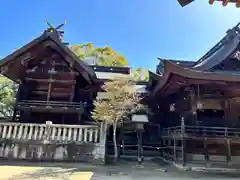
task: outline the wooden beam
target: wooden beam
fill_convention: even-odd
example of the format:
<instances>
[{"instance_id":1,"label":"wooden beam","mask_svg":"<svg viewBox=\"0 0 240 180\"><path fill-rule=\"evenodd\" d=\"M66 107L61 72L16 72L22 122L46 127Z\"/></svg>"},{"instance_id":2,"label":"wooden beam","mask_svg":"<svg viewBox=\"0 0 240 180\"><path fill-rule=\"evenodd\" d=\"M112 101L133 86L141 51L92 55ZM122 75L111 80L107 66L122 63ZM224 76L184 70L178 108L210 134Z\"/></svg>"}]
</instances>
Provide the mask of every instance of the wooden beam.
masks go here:
<instances>
[{"instance_id":1,"label":"wooden beam","mask_svg":"<svg viewBox=\"0 0 240 180\"><path fill-rule=\"evenodd\" d=\"M55 66L68 66L66 63L60 62L55 62ZM43 61L39 64L47 64L45 63L47 62Z\"/></svg>"},{"instance_id":2,"label":"wooden beam","mask_svg":"<svg viewBox=\"0 0 240 180\"><path fill-rule=\"evenodd\" d=\"M61 88L63 87L59 88L61 87L56 87L52 86L52 91L57 92L66 92L71 93L72 91L72 89L70 88Z\"/></svg>"},{"instance_id":3,"label":"wooden beam","mask_svg":"<svg viewBox=\"0 0 240 180\"><path fill-rule=\"evenodd\" d=\"M53 79L69 80L74 80L75 78L79 73L77 72L57 72L59 71L53 72L45 72L47 73L39 72L35 72L27 71L26 74L27 74L27 78L31 78L35 79L34 78L38 79L40 77L43 79L48 79L52 74Z\"/></svg>"},{"instance_id":4,"label":"wooden beam","mask_svg":"<svg viewBox=\"0 0 240 180\"><path fill-rule=\"evenodd\" d=\"M71 95L71 93L65 92L51 92L51 96L54 97L69 96ZM33 94L44 95L48 95L48 92L40 91L32 91Z\"/></svg>"},{"instance_id":5,"label":"wooden beam","mask_svg":"<svg viewBox=\"0 0 240 180\"><path fill-rule=\"evenodd\" d=\"M45 82L59 83L70 84L74 84L77 82L74 80L63 80L49 79L39 79L29 78L25 78L26 81L30 81Z\"/></svg>"},{"instance_id":6,"label":"wooden beam","mask_svg":"<svg viewBox=\"0 0 240 180\"><path fill-rule=\"evenodd\" d=\"M37 85L35 89L39 91L40 89L40 91L47 90L48 90L49 85L43 85L39 84L41 85ZM34 90L34 89L33 88L33 90Z\"/></svg>"}]
</instances>

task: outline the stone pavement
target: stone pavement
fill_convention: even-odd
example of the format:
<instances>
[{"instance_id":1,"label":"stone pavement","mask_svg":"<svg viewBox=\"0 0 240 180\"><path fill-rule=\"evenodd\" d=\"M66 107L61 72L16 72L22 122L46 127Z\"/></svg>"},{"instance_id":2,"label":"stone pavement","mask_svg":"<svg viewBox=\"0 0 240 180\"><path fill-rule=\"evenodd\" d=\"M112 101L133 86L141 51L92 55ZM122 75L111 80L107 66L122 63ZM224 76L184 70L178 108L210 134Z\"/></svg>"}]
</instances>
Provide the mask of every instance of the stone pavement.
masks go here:
<instances>
[{"instance_id":1,"label":"stone pavement","mask_svg":"<svg viewBox=\"0 0 240 180\"><path fill-rule=\"evenodd\" d=\"M158 180L173 179L177 180L182 179L202 179L206 180L211 179L240 179L240 174L232 173L214 173L194 172L180 171L174 167L163 163L144 162L144 166L137 166L135 162L120 162L120 164L116 166L94 166L89 164L71 163L33 163L11 162L11 163L2 161L0 164L0 180L133 180Z\"/></svg>"}]
</instances>

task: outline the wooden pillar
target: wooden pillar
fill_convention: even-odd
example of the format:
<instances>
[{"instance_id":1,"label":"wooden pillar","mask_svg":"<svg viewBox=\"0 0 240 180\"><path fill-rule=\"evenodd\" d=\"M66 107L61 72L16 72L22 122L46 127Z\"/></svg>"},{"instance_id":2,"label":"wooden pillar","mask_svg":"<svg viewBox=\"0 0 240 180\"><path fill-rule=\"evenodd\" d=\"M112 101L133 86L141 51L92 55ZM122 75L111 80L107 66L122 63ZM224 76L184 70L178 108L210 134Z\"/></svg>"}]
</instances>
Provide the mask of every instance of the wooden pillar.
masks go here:
<instances>
[{"instance_id":1,"label":"wooden pillar","mask_svg":"<svg viewBox=\"0 0 240 180\"><path fill-rule=\"evenodd\" d=\"M231 116L230 105L230 100L229 99L225 99L224 102L224 119L229 121L230 120L231 120L230 114Z\"/></svg>"},{"instance_id":2,"label":"wooden pillar","mask_svg":"<svg viewBox=\"0 0 240 180\"><path fill-rule=\"evenodd\" d=\"M204 152L205 166L208 167L209 165L209 160L208 147L208 143L207 145L208 139L206 138L205 137L203 141L204 145Z\"/></svg>"},{"instance_id":3,"label":"wooden pillar","mask_svg":"<svg viewBox=\"0 0 240 180\"><path fill-rule=\"evenodd\" d=\"M65 118L66 117L62 116L62 124L64 124Z\"/></svg>"},{"instance_id":4,"label":"wooden pillar","mask_svg":"<svg viewBox=\"0 0 240 180\"><path fill-rule=\"evenodd\" d=\"M182 165L185 166L186 164L186 146L185 131L185 121L184 117L181 117L181 133L182 147Z\"/></svg>"},{"instance_id":5,"label":"wooden pillar","mask_svg":"<svg viewBox=\"0 0 240 180\"><path fill-rule=\"evenodd\" d=\"M72 102L74 97L75 89L75 84L72 84L71 89L71 94L69 98L69 102Z\"/></svg>"},{"instance_id":6,"label":"wooden pillar","mask_svg":"<svg viewBox=\"0 0 240 180\"><path fill-rule=\"evenodd\" d=\"M226 139L227 155L226 160L227 158L228 165L231 165L231 141L228 139Z\"/></svg>"},{"instance_id":7,"label":"wooden pillar","mask_svg":"<svg viewBox=\"0 0 240 180\"><path fill-rule=\"evenodd\" d=\"M191 121L193 125L197 125L197 106L195 90L193 87L190 93L190 98L191 112Z\"/></svg>"},{"instance_id":8,"label":"wooden pillar","mask_svg":"<svg viewBox=\"0 0 240 180\"><path fill-rule=\"evenodd\" d=\"M173 151L174 161L177 161L177 147L175 146L177 146L176 142L176 138L174 134L173 138L173 142L174 146L173 147Z\"/></svg>"},{"instance_id":9,"label":"wooden pillar","mask_svg":"<svg viewBox=\"0 0 240 180\"><path fill-rule=\"evenodd\" d=\"M231 102L228 98L227 103L228 107L227 105L228 111L228 120L231 120L232 119L231 114Z\"/></svg>"},{"instance_id":10,"label":"wooden pillar","mask_svg":"<svg viewBox=\"0 0 240 180\"><path fill-rule=\"evenodd\" d=\"M17 108L16 105L17 107L17 103L14 107L14 113L13 111L12 121L16 121L17 112Z\"/></svg>"},{"instance_id":11,"label":"wooden pillar","mask_svg":"<svg viewBox=\"0 0 240 180\"><path fill-rule=\"evenodd\" d=\"M75 94L75 89L76 83L74 84L72 84L71 89L71 94L69 98L69 101L72 102ZM72 63L70 63L70 69L71 77L73 73L74 74L73 67L74 69L74 64ZM76 75L75 77L74 75L75 78L74 80L76 80Z\"/></svg>"},{"instance_id":12,"label":"wooden pillar","mask_svg":"<svg viewBox=\"0 0 240 180\"><path fill-rule=\"evenodd\" d=\"M53 81L49 81L48 91L47 98L47 103L50 99L52 87L52 82ZM52 74L50 74L50 79L52 80Z\"/></svg>"}]
</instances>

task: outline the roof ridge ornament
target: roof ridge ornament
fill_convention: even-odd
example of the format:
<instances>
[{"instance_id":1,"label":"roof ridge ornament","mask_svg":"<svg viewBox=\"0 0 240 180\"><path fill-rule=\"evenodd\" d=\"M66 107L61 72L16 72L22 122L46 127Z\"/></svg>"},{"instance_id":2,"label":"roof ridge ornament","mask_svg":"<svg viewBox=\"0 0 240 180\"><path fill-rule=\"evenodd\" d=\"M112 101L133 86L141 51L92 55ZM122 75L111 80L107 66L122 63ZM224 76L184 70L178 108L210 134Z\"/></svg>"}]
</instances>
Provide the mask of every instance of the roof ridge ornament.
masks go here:
<instances>
[{"instance_id":1,"label":"roof ridge ornament","mask_svg":"<svg viewBox=\"0 0 240 180\"><path fill-rule=\"evenodd\" d=\"M63 42L64 31L63 30L59 30L66 24L66 20L65 19L64 23L62 23L55 27L50 23L48 22L50 21L46 21L46 24L50 27L48 28L44 31L44 33L48 33L48 34L50 33L55 38L60 41Z\"/></svg>"}]
</instances>

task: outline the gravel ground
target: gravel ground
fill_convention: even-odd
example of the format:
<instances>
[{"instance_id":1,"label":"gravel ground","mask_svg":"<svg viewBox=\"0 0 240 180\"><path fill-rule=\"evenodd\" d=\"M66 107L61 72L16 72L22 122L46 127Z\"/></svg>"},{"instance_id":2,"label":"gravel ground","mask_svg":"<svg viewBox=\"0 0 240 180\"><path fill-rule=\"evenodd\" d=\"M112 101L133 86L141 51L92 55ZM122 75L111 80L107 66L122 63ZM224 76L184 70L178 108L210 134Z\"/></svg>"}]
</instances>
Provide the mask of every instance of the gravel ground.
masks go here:
<instances>
[{"instance_id":1,"label":"gravel ground","mask_svg":"<svg viewBox=\"0 0 240 180\"><path fill-rule=\"evenodd\" d=\"M174 167L169 165L163 164L158 164L147 162L142 167L136 166L136 163L130 162L126 163L121 163L117 166L93 166L88 164L84 164L56 163L36 163L4 162L0 162L0 180L65 180L133 180L160 180L171 179L175 180L188 179L202 179L206 180L211 179L217 179L215 180L224 179L224 180L231 179L240 179L240 174L234 173L217 173L195 172L180 171Z\"/></svg>"},{"instance_id":2,"label":"gravel ground","mask_svg":"<svg viewBox=\"0 0 240 180\"><path fill-rule=\"evenodd\" d=\"M75 168L67 168L49 167L23 166L0 166L0 179L3 180L54 180L90 180L93 174L93 172L89 171L76 171Z\"/></svg>"}]
</instances>

